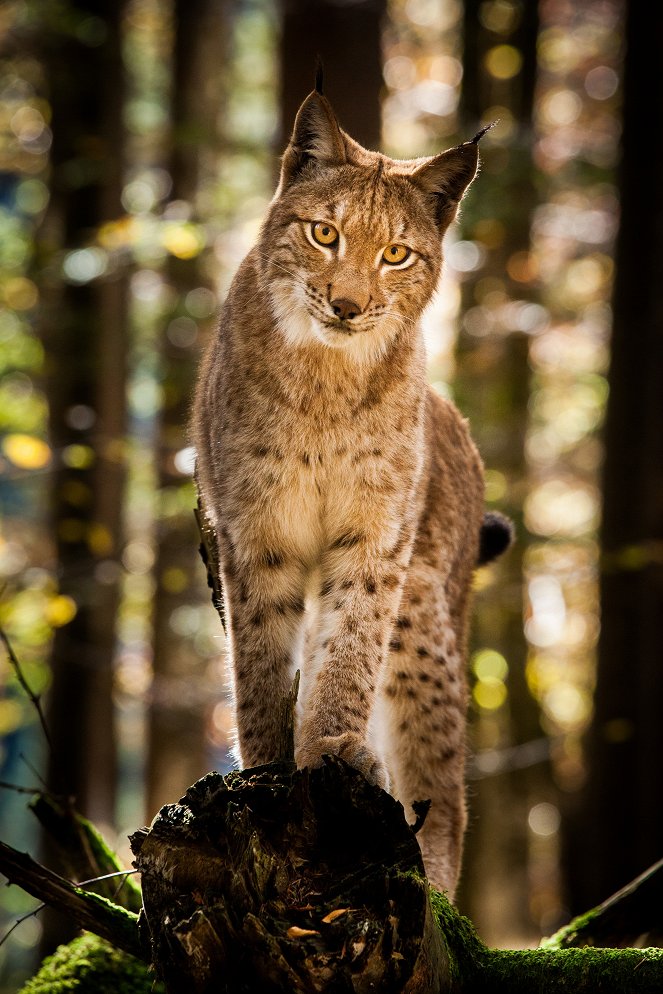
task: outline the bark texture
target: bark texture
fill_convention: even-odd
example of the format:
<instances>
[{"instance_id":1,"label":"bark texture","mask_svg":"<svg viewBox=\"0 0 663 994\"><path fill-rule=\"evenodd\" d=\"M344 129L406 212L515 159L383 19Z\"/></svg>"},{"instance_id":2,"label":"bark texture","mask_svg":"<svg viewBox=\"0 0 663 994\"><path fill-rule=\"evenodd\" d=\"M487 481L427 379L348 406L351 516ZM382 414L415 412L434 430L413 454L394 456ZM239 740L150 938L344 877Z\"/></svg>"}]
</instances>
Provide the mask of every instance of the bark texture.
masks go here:
<instances>
[{"instance_id":1,"label":"bark texture","mask_svg":"<svg viewBox=\"0 0 663 994\"><path fill-rule=\"evenodd\" d=\"M450 981L445 945L435 925L417 841L397 802L337 759L330 759L321 770L299 771L289 762L223 776L212 772L188 790L181 803L164 806L150 830L131 837L136 863L142 874L144 909L155 961L169 994L248 991L337 992L435 992L448 990Z\"/></svg>"}]
</instances>

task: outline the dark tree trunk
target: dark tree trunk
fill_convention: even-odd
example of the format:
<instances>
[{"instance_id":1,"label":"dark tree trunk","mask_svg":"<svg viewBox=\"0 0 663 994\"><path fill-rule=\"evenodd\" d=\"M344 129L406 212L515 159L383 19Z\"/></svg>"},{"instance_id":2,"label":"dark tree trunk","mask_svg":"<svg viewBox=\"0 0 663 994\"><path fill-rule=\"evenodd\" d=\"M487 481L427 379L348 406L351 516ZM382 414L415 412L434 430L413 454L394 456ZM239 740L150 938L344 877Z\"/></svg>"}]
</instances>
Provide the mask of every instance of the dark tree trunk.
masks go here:
<instances>
[{"instance_id":1,"label":"dark tree trunk","mask_svg":"<svg viewBox=\"0 0 663 994\"><path fill-rule=\"evenodd\" d=\"M65 256L66 281L59 280L60 252L71 253L94 243L95 230L105 221L121 216L123 75L120 34L124 3L107 0L78 0L70 6L75 27L99 18L105 30L104 45L88 44L86 31L45 32L43 47L49 71L53 130L51 204L39 244L40 260L44 265L43 335L46 348L51 441L56 455L52 505L53 529L57 538L58 578L61 592L76 602L76 616L56 633L51 651L52 681L48 705L48 721L53 741L48 786L59 794L76 797L80 810L104 825L114 820L116 762L112 694L115 618L119 595L120 517L125 476L124 459L126 328L126 279L122 273L91 278L87 267L95 255Z\"/></svg>"},{"instance_id":2,"label":"dark tree trunk","mask_svg":"<svg viewBox=\"0 0 663 994\"><path fill-rule=\"evenodd\" d=\"M658 41L663 31L663 7L626 4L626 53L624 79L622 163L620 177L621 222L617 241L610 387L605 434L604 500L602 533L601 628L594 720L589 738L589 771L576 835L568 848L569 878L574 909L594 903L620 887L660 857L663 849L663 793L660 788L660 759L663 754L663 673L660 628L663 606L663 198L658 165L663 154L663 135L651 118L651 109L663 104L663 80L658 63Z\"/></svg>"},{"instance_id":3,"label":"dark tree trunk","mask_svg":"<svg viewBox=\"0 0 663 994\"><path fill-rule=\"evenodd\" d=\"M336 0L281 0L282 18L281 62L282 98L281 136L283 144L291 132L297 110L306 95L313 89L317 56L322 58L325 74L325 91L329 96L343 128L358 141L370 149L378 149L380 142L380 93L383 85L381 61L381 24L386 8L386 0L357 0L351 3L340 3Z\"/></svg>"},{"instance_id":4,"label":"dark tree trunk","mask_svg":"<svg viewBox=\"0 0 663 994\"><path fill-rule=\"evenodd\" d=\"M461 97L462 138L468 138L479 126L487 107L501 105L512 113L515 126L511 140L503 146L481 148L482 170L463 205L462 234L482 245L482 233L488 229L485 264L475 273L467 274L462 285L461 319L483 302L476 286L492 281L506 301L531 298L532 288L509 277L508 261L515 254L529 250L531 216L538 199L533 180L532 145L532 117L538 31L538 4L521 4L521 17L513 21L513 28L499 35L482 24L480 0L466 0L464 7L464 72ZM525 679L526 645L523 633L522 606L523 555L526 541L522 514L527 472L524 449L530 391L529 338L521 329L505 329L506 333L475 336L462 326L458 344L458 373L454 386L458 405L470 418L473 433L488 469L499 467L507 478L507 491L499 507L515 520L517 542L497 568L500 580L486 591L490 604L477 603L474 644L499 650L509 662L508 691L510 746L541 737L538 708L530 695ZM500 896L500 910L515 930L526 934L532 928L526 903L527 880L521 853L526 849L526 813L531 801L532 777L528 771L517 771L487 780L473 790L472 816L460 902L481 927L491 928L481 918L487 878ZM498 42L516 46L522 57L522 70L510 80L495 80L485 69L485 55ZM491 245L490 224L497 233ZM481 895L476 906L471 906L475 895Z\"/></svg>"},{"instance_id":5,"label":"dark tree trunk","mask_svg":"<svg viewBox=\"0 0 663 994\"><path fill-rule=\"evenodd\" d=\"M157 452L161 511L157 525L156 590L154 610L154 684L149 716L146 808L148 820L166 802L176 797L208 769L206 746L205 660L195 654L191 636L176 633L170 623L177 609L198 603L202 578L197 550L198 540L191 499L169 500L178 491L192 488L175 463L175 456L187 443L187 426L197 358L196 321L187 308L185 298L210 281L202 270L200 257L186 260L171 256L166 276L176 293L176 306L165 322L161 345L163 404L160 414ZM221 97L221 76L227 33L227 6L217 0L176 0L174 7L174 36L170 160L167 164L172 178L171 200L187 203L194 221L200 221L197 205L203 180L212 172L218 151L215 128ZM169 504L176 506L169 512L164 509Z\"/></svg>"}]
</instances>

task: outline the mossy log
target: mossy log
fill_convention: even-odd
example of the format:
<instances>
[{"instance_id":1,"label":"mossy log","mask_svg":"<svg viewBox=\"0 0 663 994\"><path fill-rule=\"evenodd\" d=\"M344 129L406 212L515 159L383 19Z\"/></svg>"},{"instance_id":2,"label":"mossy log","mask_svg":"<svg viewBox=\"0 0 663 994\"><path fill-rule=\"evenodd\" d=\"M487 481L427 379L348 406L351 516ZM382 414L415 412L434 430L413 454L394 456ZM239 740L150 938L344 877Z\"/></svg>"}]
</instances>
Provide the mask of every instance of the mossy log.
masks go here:
<instances>
[{"instance_id":1,"label":"mossy log","mask_svg":"<svg viewBox=\"0 0 663 994\"><path fill-rule=\"evenodd\" d=\"M145 918L155 966L170 994L280 994L398 992L509 994L660 992L663 988L663 950L547 949L516 951L489 951L443 896L428 890L414 830L406 822L400 805L339 760L330 758L321 770L297 771L293 764L282 763L228 775L209 774L190 789L178 804L164 806L150 829L134 834L131 843L142 875Z\"/></svg>"},{"instance_id":2,"label":"mossy log","mask_svg":"<svg viewBox=\"0 0 663 994\"><path fill-rule=\"evenodd\" d=\"M140 919L107 899L79 888L7 846L0 845L0 872L104 938L86 937L58 950L26 987L24 993L53 992L140 994L161 990L142 961L152 962L168 994L320 994L389 994L397 992L436 994L614 994L659 994L663 989L663 949L564 948L561 935L535 951L490 951L478 938L470 922L460 916L444 896L428 889L414 828L407 824L401 805L340 760L331 758L321 770L298 771L290 761L223 776L213 772L191 787L179 803L164 806L151 827L135 833L131 842L142 877L144 908ZM657 868L607 904L615 932L615 907L642 892L651 911L659 876ZM630 915L619 912L628 935Z\"/></svg>"},{"instance_id":3,"label":"mossy log","mask_svg":"<svg viewBox=\"0 0 663 994\"><path fill-rule=\"evenodd\" d=\"M87 933L62 946L45 959L36 975L26 982L18 994L164 994L164 987L155 980L153 971L142 961L125 953L97 935Z\"/></svg>"}]
</instances>

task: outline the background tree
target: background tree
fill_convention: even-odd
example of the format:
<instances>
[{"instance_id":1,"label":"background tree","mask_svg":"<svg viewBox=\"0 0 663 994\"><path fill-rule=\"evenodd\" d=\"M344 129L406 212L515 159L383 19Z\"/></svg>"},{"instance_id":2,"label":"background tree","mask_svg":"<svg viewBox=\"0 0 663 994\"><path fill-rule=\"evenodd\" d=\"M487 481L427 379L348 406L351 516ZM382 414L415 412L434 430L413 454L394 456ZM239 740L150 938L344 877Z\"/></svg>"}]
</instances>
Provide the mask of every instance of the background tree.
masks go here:
<instances>
[{"instance_id":1,"label":"background tree","mask_svg":"<svg viewBox=\"0 0 663 994\"><path fill-rule=\"evenodd\" d=\"M381 29L386 10L386 0L361 0L347 4L326 0L281 0L282 26L280 53L281 93L281 135L283 144L291 132L296 113L305 95L312 90L317 57L322 59L325 72L325 92L329 93L343 128L363 145L376 150L380 143L380 94L383 83L381 63Z\"/></svg>"},{"instance_id":2,"label":"background tree","mask_svg":"<svg viewBox=\"0 0 663 994\"><path fill-rule=\"evenodd\" d=\"M56 456L52 487L52 526L56 538L59 587L71 606L73 618L55 633L51 653L52 680L47 714L52 740L47 783L53 792L75 798L79 809L99 824L110 825L114 819L116 760L113 699L113 661L118 600L125 457L125 389L127 353L126 273L105 271L105 254L94 244L98 228L121 212L123 108L124 79L121 56L121 28L125 4L101 0L75 0L65 18L56 9L43 25L44 54L49 70L53 138L50 209L38 244L43 275L42 333L46 354L51 443Z\"/></svg>"},{"instance_id":3,"label":"background tree","mask_svg":"<svg viewBox=\"0 0 663 994\"><path fill-rule=\"evenodd\" d=\"M537 66L538 12L537 4L486 5L475 0L465 0L463 24L463 78L461 88L461 117L465 136L497 117L496 142L491 146L490 136L482 149L482 171L464 205L461 220L461 244L454 249L461 278L462 296L455 394L461 409L469 416L474 436L490 473L498 467L499 486L489 485L487 495L514 519L518 541L502 562L491 571L499 582L489 582L484 598L479 597L473 645L484 654L475 656L475 675L478 679L479 708L475 718L475 742L478 749L524 745L541 737L539 712L525 682L526 644L522 626L523 558L528 538L524 524L523 505L527 490L525 442L530 394L529 329L518 322L524 303L536 296L528 266L531 216L538 201L532 157L532 127ZM541 770L513 770L476 782L472 788L472 822L464 882L467 913L481 922L482 902L477 900L488 863L501 867L489 884L499 893L500 914L506 914L516 930L529 928L529 912L522 899L526 887L522 875L527 871L519 854L526 848L527 812L531 804L533 779L541 790ZM498 715L488 699L481 708L481 696L490 685L490 670L501 667L509 700ZM485 654L486 647L503 658Z\"/></svg>"},{"instance_id":4,"label":"background tree","mask_svg":"<svg viewBox=\"0 0 663 994\"><path fill-rule=\"evenodd\" d=\"M659 275L663 264L663 201L656 165L663 151L661 129L652 126L648 107L661 105L663 85L656 67L656 40L663 28L663 13L659 7L648 11L633 3L627 5L626 20L622 155L619 186L621 206L613 300L614 313L609 378L610 389L604 438L601 604L601 626L594 719L589 736L589 770L573 832L567 847L567 880L573 908L602 899L660 858L663 832L663 800L658 759L663 752L663 677L659 626L663 605L663 412L660 387L663 380L663 289Z\"/></svg>"},{"instance_id":5,"label":"background tree","mask_svg":"<svg viewBox=\"0 0 663 994\"><path fill-rule=\"evenodd\" d=\"M207 660L195 652L190 634L180 632L172 623L177 611L199 601L205 577L197 550L199 540L192 510L195 499L188 474L189 466L178 463L187 444L187 425L198 357L199 323L216 312L211 280L198 253L191 255L186 247L169 256L166 278L174 303L162 322L160 375L163 400L158 416L157 468L158 472L153 653L153 680L149 718L146 815L150 819L161 805L176 798L209 768L207 729L210 708L206 680ZM171 94L171 134L168 170L172 183L166 217L203 223L211 205L202 203L204 192L214 177L220 142L216 126L223 97L223 73L226 53L229 14L226 5L214 0L176 0L173 10L173 44Z\"/></svg>"}]
</instances>

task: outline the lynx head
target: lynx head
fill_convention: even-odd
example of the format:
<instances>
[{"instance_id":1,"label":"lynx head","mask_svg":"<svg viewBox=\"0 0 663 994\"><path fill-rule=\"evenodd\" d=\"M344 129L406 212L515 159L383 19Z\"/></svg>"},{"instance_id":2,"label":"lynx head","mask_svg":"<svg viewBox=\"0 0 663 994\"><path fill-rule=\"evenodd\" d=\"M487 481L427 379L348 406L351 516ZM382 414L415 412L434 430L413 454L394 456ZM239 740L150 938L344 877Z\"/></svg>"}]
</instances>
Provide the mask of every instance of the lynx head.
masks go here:
<instances>
[{"instance_id":1,"label":"lynx head","mask_svg":"<svg viewBox=\"0 0 663 994\"><path fill-rule=\"evenodd\" d=\"M441 240L478 168L478 137L433 157L400 162L363 148L342 130L327 99L316 89L305 99L297 115L293 132L283 158L280 182L261 234L259 246L264 275L279 330L292 345L305 345L317 341L331 348L344 349L361 362L380 356L398 334L412 334L420 315L436 288L442 261Z\"/></svg>"}]
</instances>

